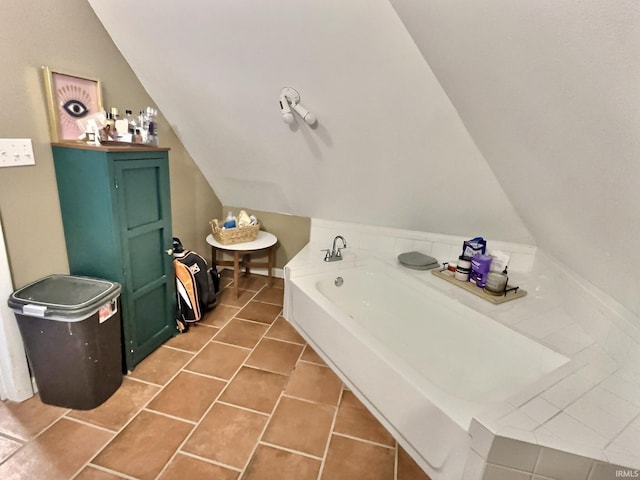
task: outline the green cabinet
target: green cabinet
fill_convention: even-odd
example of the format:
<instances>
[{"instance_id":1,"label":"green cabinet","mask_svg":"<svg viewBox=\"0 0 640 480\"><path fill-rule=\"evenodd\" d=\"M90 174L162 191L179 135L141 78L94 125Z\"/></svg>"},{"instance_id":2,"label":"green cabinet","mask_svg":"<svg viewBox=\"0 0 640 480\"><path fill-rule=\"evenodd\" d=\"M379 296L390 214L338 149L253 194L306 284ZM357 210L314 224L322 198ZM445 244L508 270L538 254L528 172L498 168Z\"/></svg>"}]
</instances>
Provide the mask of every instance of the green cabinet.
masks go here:
<instances>
[{"instance_id":1,"label":"green cabinet","mask_svg":"<svg viewBox=\"0 0 640 480\"><path fill-rule=\"evenodd\" d=\"M71 274L90 276L116 281L122 285L121 302L122 307L124 359L127 369L132 370L144 358L177 332L175 318L175 282L171 251L172 241L168 149L139 147L93 147L82 145L54 144L52 148L69 264Z\"/></svg>"}]
</instances>

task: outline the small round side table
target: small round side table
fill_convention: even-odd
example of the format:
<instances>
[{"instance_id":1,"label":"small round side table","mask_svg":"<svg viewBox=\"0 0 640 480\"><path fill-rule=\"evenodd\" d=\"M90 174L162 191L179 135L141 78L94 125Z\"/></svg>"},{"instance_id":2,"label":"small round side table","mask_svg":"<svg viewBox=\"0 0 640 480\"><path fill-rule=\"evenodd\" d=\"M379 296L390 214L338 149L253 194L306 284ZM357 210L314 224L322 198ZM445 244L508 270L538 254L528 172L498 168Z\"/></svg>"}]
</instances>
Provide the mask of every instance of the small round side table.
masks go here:
<instances>
[{"instance_id":1,"label":"small round side table","mask_svg":"<svg viewBox=\"0 0 640 480\"><path fill-rule=\"evenodd\" d=\"M228 245L219 244L210 233L206 238L206 242L211 246L212 252L211 257L213 265L228 266L233 266L234 276L234 290L235 298L238 298L238 279L241 266L245 268L245 275L250 274L250 268L267 268L268 276L268 285L272 286L272 271L275 261L275 246L278 240L276 236L270 233L263 231L259 231L256 239L252 241ZM251 254L265 251L268 253L268 262L251 262ZM233 253L234 260L217 260L217 254L218 250Z\"/></svg>"}]
</instances>

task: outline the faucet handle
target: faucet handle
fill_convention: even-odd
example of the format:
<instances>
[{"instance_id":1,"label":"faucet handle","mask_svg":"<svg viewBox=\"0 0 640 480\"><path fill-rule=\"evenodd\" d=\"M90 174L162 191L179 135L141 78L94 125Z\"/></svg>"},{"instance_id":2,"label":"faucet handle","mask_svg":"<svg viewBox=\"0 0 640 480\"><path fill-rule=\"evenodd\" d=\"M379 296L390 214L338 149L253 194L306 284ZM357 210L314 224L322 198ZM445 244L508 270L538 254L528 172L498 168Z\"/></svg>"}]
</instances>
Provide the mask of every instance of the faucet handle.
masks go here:
<instances>
[{"instance_id":1,"label":"faucet handle","mask_svg":"<svg viewBox=\"0 0 640 480\"><path fill-rule=\"evenodd\" d=\"M342 248L338 247L336 252L335 255L337 257L342 257L342 253L341 252Z\"/></svg>"},{"instance_id":2,"label":"faucet handle","mask_svg":"<svg viewBox=\"0 0 640 480\"><path fill-rule=\"evenodd\" d=\"M322 249L320 250L326 252L324 259L324 261L329 261L329 260L331 257L331 249Z\"/></svg>"}]
</instances>

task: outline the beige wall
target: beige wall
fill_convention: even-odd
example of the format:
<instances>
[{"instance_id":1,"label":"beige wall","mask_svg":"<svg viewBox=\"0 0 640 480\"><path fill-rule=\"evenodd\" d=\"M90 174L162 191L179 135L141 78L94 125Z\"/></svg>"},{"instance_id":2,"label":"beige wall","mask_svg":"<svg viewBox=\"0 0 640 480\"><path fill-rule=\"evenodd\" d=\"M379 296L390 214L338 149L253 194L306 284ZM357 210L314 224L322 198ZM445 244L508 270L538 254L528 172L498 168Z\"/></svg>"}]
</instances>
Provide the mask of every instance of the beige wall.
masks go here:
<instances>
[{"instance_id":1,"label":"beige wall","mask_svg":"<svg viewBox=\"0 0 640 480\"><path fill-rule=\"evenodd\" d=\"M0 88L3 110L0 120L0 136L4 138L31 138L33 142L36 166L0 168L0 210L14 286L18 287L49 274L69 272L51 151L42 71L41 66L45 65L58 71L102 80L104 107L139 109L154 104L85 0L70 0L50 2L26 2L19 0L3 0L0 18L0 56L3 60L3 74L0 78ZM204 239L208 231L208 220L221 214L221 203L162 115L159 126L161 145L170 147L170 166L174 234L198 250L206 250ZM151 51L149 59L161 62L163 56ZM155 43L151 40L143 48L152 47Z\"/></svg>"},{"instance_id":2,"label":"beige wall","mask_svg":"<svg viewBox=\"0 0 640 480\"><path fill-rule=\"evenodd\" d=\"M278 246L276 252L276 268L282 268L292 258L309 242L311 222L310 218L286 214L262 211L246 207L224 206L223 209L224 216L231 210L236 216L242 208L248 213L256 216L260 222L260 229L271 233L278 237Z\"/></svg>"}]
</instances>

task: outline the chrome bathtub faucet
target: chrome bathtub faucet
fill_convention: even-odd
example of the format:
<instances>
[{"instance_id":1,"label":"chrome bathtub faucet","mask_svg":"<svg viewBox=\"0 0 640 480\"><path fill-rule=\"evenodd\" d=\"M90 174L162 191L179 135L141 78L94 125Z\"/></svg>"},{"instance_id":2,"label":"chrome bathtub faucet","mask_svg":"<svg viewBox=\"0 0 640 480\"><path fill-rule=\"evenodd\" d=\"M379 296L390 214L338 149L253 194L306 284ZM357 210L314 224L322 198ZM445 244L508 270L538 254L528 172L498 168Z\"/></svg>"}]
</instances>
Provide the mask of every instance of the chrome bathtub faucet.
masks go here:
<instances>
[{"instance_id":1,"label":"chrome bathtub faucet","mask_svg":"<svg viewBox=\"0 0 640 480\"><path fill-rule=\"evenodd\" d=\"M346 240L340 234L334 238L333 243L331 249L323 249L326 253L323 261L330 262L342 260L342 256L341 251L342 249L347 248ZM337 247L336 244L339 239L342 243L342 247Z\"/></svg>"}]
</instances>

